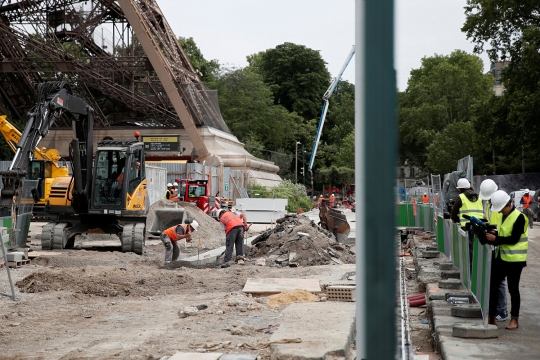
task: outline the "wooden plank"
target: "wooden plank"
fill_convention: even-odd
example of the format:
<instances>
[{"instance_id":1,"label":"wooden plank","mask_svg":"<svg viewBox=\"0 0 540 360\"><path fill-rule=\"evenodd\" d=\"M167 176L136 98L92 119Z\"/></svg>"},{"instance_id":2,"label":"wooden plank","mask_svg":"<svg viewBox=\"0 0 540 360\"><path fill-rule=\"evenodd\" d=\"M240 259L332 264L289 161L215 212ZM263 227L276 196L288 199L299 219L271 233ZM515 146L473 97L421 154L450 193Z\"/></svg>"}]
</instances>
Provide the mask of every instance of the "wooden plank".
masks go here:
<instances>
[{"instance_id":1,"label":"wooden plank","mask_svg":"<svg viewBox=\"0 0 540 360\"><path fill-rule=\"evenodd\" d=\"M45 251L33 251L28 253L28 257L31 258L35 258L41 256L55 256L63 254L61 252Z\"/></svg>"},{"instance_id":2,"label":"wooden plank","mask_svg":"<svg viewBox=\"0 0 540 360\"><path fill-rule=\"evenodd\" d=\"M321 292L320 284L318 279L306 279L284 278L257 278L259 279L248 278L244 287L243 292L247 293L262 294L275 294L296 289L302 289L313 293L317 293Z\"/></svg>"},{"instance_id":3,"label":"wooden plank","mask_svg":"<svg viewBox=\"0 0 540 360\"><path fill-rule=\"evenodd\" d=\"M171 360L219 360L219 358L224 354L222 353L188 353L178 352L173 355L173 356L168 359Z\"/></svg>"}]
</instances>

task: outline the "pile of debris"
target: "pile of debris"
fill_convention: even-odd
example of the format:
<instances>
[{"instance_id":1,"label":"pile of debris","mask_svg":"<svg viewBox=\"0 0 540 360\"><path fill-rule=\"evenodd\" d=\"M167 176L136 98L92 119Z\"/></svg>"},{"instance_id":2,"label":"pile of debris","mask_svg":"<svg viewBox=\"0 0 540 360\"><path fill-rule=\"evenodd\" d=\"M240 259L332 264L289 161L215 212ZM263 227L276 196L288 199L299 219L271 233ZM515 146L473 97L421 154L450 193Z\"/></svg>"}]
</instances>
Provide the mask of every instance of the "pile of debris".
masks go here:
<instances>
[{"instance_id":1,"label":"pile of debris","mask_svg":"<svg viewBox=\"0 0 540 360\"><path fill-rule=\"evenodd\" d=\"M322 228L305 216L293 214L277 220L277 226L261 234L251 242L252 246L249 255L254 258L265 258L264 264L271 266L288 266L292 267L301 266L309 266L331 264L348 264L355 263L355 255L348 245L338 243L332 233Z\"/></svg>"},{"instance_id":2,"label":"pile of debris","mask_svg":"<svg viewBox=\"0 0 540 360\"><path fill-rule=\"evenodd\" d=\"M152 205L149 210L146 223L147 229L150 229L154 220L155 214L155 209L164 208L184 208L186 212L184 219L189 218L195 220L199 223L199 228L193 235L193 239L191 246L197 247L197 242L200 237L201 241L201 248L202 250L206 249L211 250L224 245L225 243L225 232L223 231L220 223L210 216L206 214L193 203L179 201L175 202L170 200L162 199Z\"/></svg>"}]
</instances>

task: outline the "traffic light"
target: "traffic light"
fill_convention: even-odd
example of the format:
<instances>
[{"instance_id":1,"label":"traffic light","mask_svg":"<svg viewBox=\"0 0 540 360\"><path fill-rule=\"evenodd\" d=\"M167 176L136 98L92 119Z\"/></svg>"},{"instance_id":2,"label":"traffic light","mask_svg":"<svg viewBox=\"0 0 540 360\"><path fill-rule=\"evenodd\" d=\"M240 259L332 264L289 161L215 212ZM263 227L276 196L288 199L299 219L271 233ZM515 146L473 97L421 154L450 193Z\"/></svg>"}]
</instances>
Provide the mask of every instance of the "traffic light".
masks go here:
<instances>
[{"instance_id":1,"label":"traffic light","mask_svg":"<svg viewBox=\"0 0 540 360\"><path fill-rule=\"evenodd\" d=\"M300 173L303 177L304 175L304 170L303 166L300 170Z\"/></svg>"}]
</instances>

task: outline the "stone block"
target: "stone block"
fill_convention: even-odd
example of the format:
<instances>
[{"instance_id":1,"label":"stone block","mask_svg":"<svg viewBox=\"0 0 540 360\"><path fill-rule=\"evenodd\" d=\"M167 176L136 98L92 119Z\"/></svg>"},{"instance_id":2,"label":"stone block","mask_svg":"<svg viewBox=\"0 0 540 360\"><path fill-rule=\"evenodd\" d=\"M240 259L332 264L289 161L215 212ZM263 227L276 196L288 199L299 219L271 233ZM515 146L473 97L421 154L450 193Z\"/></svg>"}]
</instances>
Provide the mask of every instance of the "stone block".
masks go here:
<instances>
[{"instance_id":1,"label":"stone block","mask_svg":"<svg viewBox=\"0 0 540 360\"><path fill-rule=\"evenodd\" d=\"M441 278L444 279L460 279L460 274L459 270L444 270L442 271L441 272Z\"/></svg>"},{"instance_id":2,"label":"stone block","mask_svg":"<svg viewBox=\"0 0 540 360\"><path fill-rule=\"evenodd\" d=\"M422 257L425 258L437 258L439 256L439 252L438 251L428 250L424 250L422 253Z\"/></svg>"},{"instance_id":3,"label":"stone block","mask_svg":"<svg viewBox=\"0 0 540 360\"><path fill-rule=\"evenodd\" d=\"M439 282L439 287L443 289L460 289L463 287L461 281L458 279L441 279Z\"/></svg>"},{"instance_id":4,"label":"stone block","mask_svg":"<svg viewBox=\"0 0 540 360\"><path fill-rule=\"evenodd\" d=\"M451 315L456 317L471 318L482 318L482 313L481 308L479 304L455 304L451 309Z\"/></svg>"},{"instance_id":5,"label":"stone block","mask_svg":"<svg viewBox=\"0 0 540 360\"><path fill-rule=\"evenodd\" d=\"M476 303L476 301L473 294L472 294L468 291L465 291L461 292L447 292L445 295L445 299L447 302L450 297L459 298L468 298L470 304L475 303Z\"/></svg>"},{"instance_id":6,"label":"stone block","mask_svg":"<svg viewBox=\"0 0 540 360\"><path fill-rule=\"evenodd\" d=\"M25 253L21 252L8 252L6 253L7 257L7 261L13 262L22 261L23 255Z\"/></svg>"},{"instance_id":7,"label":"stone block","mask_svg":"<svg viewBox=\"0 0 540 360\"><path fill-rule=\"evenodd\" d=\"M452 335L455 337L464 338L478 338L483 339L498 338L498 327L495 325L482 325L466 323L456 323L453 327Z\"/></svg>"},{"instance_id":8,"label":"stone block","mask_svg":"<svg viewBox=\"0 0 540 360\"><path fill-rule=\"evenodd\" d=\"M223 354L224 353L191 353L177 352L167 360L219 360Z\"/></svg>"},{"instance_id":9,"label":"stone block","mask_svg":"<svg viewBox=\"0 0 540 360\"><path fill-rule=\"evenodd\" d=\"M257 355L253 355L241 354L240 355L236 354L225 354L218 360L255 360L257 359Z\"/></svg>"},{"instance_id":10,"label":"stone block","mask_svg":"<svg viewBox=\"0 0 540 360\"><path fill-rule=\"evenodd\" d=\"M442 262L438 264L441 271L444 270L455 270L458 268L454 267L453 263L449 262Z\"/></svg>"}]
</instances>

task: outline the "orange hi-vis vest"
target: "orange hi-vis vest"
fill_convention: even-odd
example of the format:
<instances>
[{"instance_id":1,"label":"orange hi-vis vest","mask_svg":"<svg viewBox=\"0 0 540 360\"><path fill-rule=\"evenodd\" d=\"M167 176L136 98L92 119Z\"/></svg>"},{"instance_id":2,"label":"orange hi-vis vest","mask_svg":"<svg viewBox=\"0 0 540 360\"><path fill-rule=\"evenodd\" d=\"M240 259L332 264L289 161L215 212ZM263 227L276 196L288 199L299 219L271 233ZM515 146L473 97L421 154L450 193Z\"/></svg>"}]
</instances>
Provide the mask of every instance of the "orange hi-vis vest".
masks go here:
<instances>
[{"instance_id":1,"label":"orange hi-vis vest","mask_svg":"<svg viewBox=\"0 0 540 360\"><path fill-rule=\"evenodd\" d=\"M224 224L225 226L225 232L227 233L232 229L238 226L240 226L244 225L241 217L232 212L227 212L221 216L220 222Z\"/></svg>"},{"instance_id":2,"label":"orange hi-vis vest","mask_svg":"<svg viewBox=\"0 0 540 360\"><path fill-rule=\"evenodd\" d=\"M427 195L423 195L425 196L422 196L422 202L425 203L429 203L429 197Z\"/></svg>"},{"instance_id":3,"label":"orange hi-vis vest","mask_svg":"<svg viewBox=\"0 0 540 360\"><path fill-rule=\"evenodd\" d=\"M530 195L523 195L522 197L524 202L523 207L523 209L529 208L531 204L532 200L532 196Z\"/></svg>"},{"instance_id":4,"label":"orange hi-vis vest","mask_svg":"<svg viewBox=\"0 0 540 360\"><path fill-rule=\"evenodd\" d=\"M179 226L183 228L184 230L184 235L190 233L190 226L186 224L180 224L176 226L174 226L163 231L163 233L167 235L171 240L171 241L175 241L180 240L176 237L177 235L177 227Z\"/></svg>"}]
</instances>

